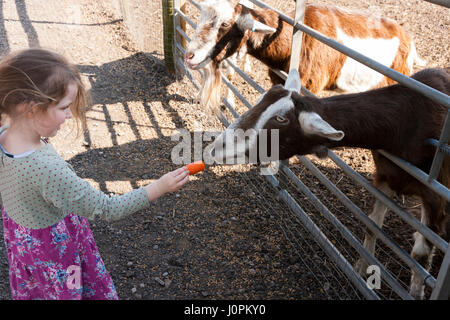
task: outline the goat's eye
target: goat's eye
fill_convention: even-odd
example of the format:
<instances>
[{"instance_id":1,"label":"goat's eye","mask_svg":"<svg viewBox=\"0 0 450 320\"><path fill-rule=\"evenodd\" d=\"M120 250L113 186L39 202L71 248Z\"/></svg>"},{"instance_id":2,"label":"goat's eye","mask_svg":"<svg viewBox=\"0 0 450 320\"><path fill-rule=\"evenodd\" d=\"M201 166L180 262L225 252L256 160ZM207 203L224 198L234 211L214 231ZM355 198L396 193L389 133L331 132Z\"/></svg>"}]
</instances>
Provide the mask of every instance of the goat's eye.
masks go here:
<instances>
[{"instance_id":1,"label":"goat's eye","mask_svg":"<svg viewBox=\"0 0 450 320\"><path fill-rule=\"evenodd\" d=\"M223 22L221 25L222 27L227 28L230 26L230 23L226 22Z\"/></svg>"},{"instance_id":2,"label":"goat's eye","mask_svg":"<svg viewBox=\"0 0 450 320\"><path fill-rule=\"evenodd\" d=\"M288 122L288 119L284 117L277 115L276 117L275 115L275 120L280 123L283 123L284 124Z\"/></svg>"}]
</instances>

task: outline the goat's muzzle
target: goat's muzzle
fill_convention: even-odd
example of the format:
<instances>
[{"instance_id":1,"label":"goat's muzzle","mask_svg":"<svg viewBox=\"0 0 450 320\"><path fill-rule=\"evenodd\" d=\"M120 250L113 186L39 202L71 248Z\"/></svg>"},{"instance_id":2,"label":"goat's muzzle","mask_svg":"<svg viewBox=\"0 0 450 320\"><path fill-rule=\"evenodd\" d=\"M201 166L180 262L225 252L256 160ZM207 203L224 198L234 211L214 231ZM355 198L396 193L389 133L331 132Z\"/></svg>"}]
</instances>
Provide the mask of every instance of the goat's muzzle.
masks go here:
<instances>
[{"instance_id":1,"label":"goat's muzzle","mask_svg":"<svg viewBox=\"0 0 450 320\"><path fill-rule=\"evenodd\" d=\"M195 54L192 52L187 51L185 55L185 63L188 68L195 70L198 66L198 64L192 64L192 59L194 58Z\"/></svg>"}]
</instances>

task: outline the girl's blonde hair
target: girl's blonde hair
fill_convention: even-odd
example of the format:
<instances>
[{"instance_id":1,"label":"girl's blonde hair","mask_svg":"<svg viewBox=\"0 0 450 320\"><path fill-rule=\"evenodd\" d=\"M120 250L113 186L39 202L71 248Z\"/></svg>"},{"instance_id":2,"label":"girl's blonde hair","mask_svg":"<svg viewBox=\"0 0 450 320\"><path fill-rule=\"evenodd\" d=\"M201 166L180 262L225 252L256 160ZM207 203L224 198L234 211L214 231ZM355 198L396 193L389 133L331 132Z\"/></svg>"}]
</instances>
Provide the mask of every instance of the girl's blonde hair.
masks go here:
<instances>
[{"instance_id":1,"label":"girl's blonde hair","mask_svg":"<svg viewBox=\"0 0 450 320\"><path fill-rule=\"evenodd\" d=\"M71 82L75 82L79 88L74 102L70 107L72 113L80 130L80 124L83 133L86 128L86 91L76 66L70 63L60 54L47 50L34 48L13 53L4 58L0 63L0 115L5 114L11 116L16 116L16 106L24 103L29 104L36 105L44 112L51 104L59 102L66 94L68 86Z\"/></svg>"}]
</instances>

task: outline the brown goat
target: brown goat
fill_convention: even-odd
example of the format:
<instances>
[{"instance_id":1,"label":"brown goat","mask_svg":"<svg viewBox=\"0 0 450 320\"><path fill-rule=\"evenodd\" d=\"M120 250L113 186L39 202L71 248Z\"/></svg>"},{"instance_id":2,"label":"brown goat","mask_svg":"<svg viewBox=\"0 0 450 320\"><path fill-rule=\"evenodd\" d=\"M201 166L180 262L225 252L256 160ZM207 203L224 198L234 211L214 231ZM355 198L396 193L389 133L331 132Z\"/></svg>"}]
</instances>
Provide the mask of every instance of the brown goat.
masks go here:
<instances>
[{"instance_id":1,"label":"brown goat","mask_svg":"<svg viewBox=\"0 0 450 320\"><path fill-rule=\"evenodd\" d=\"M290 72L285 87L277 85L264 94L257 104L233 123L229 128L220 135L212 145L216 161L239 157L239 152L247 155L259 147L258 138L262 129L278 130L280 159L287 159L294 155L316 154L325 157L327 148L346 147L366 148L372 150L376 171L373 184L391 198L394 193L421 197L421 222L430 227L436 233L445 236L448 216L445 210L446 201L382 155L377 150L382 149L409 162L425 172L429 172L435 152L435 148L424 143L429 138L439 139L447 111L446 107L405 86L398 84L361 93L341 95L320 99L301 96L297 93L301 82L295 69ZM450 94L450 70L434 69L427 69L413 75L412 78L446 94ZM431 254L432 244L416 231L414 245L411 255L424 266ZM235 129L254 129L242 148L227 148L226 144ZM377 199L370 217L378 226L382 227L387 207ZM422 298L424 293L423 280L413 272L411 281L410 294L416 298ZM445 158L438 180L446 187L450 187L450 160ZM364 246L369 252L374 253L376 237L370 234L365 237ZM361 259L356 266L360 273L366 273L366 264ZM269 153L273 152L268 144Z\"/></svg>"},{"instance_id":2,"label":"brown goat","mask_svg":"<svg viewBox=\"0 0 450 320\"><path fill-rule=\"evenodd\" d=\"M201 3L201 17L195 33L186 51L185 62L190 69L206 68L206 72L199 95L199 99L202 105L217 108L220 101L220 81L219 64L245 46L248 54L263 62L272 69L279 69L288 72L289 68L293 27L282 20L275 11L267 9L253 9L239 3L233 7L229 0L208 0ZM400 25L389 19L374 17L362 14L349 12L330 6L306 5L304 24L323 34L342 43L403 74L410 75L414 61L424 63L418 58L413 42ZM346 92L358 92L393 83L391 80L305 34L303 34L299 70L303 86L315 94L324 89L339 89ZM268 71L273 84L280 84L285 82L272 71Z\"/></svg>"}]
</instances>

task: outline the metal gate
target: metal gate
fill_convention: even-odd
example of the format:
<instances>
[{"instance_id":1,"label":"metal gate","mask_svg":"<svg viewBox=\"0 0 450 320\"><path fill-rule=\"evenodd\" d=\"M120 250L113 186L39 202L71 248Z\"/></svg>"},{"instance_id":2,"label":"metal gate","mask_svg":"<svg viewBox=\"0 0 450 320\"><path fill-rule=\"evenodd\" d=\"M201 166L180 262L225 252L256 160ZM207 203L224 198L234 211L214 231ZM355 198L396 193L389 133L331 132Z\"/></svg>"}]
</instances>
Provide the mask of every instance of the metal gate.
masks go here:
<instances>
[{"instance_id":1,"label":"metal gate","mask_svg":"<svg viewBox=\"0 0 450 320\"><path fill-rule=\"evenodd\" d=\"M341 221L343 209L330 210L327 206L327 197L331 195L340 201L345 211L376 236L382 247L384 255L389 256L389 263L401 263L403 271L410 268L420 276L426 286L431 292L430 299L448 299L450 295L450 251L449 244L399 205L373 186L370 182L345 162L335 152L328 150L328 158L349 178L368 192L385 203L389 209L407 225L424 235L444 256L437 277L429 273L384 231L380 228L342 191L332 181L306 156L297 156L300 167L290 168L288 162L281 162L278 176L269 175L265 176L276 198L283 201L292 214L289 218L297 220L326 254L328 258L345 276L362 296L368 299L387 299L391 298L412 299L407 290L407 284L401 282L399 275L391 271L387 265L368 252L362 245L350 228ZM292 42L291 66L298 66L303 32L388 77L423 94L431 99L450 108L450 97L397 72L325 36L303 24L306 0L296 0L295 20L257 0L247 0L260 7L275 10L284 21L295 27ZM195 30L196 25L186 14L187 3L200 10L199 4L193 0L162 0L165 20L173 19L173 23L169 22L165 32L166 65L187 76L198 90L199 86L192 73L184 67L185 42L190 40L186 33L186 22ZM440 139L427 142L437 148L430 172L426 173L406 162L380 149L381 153L437 193L450 201L450 191L436 180L445 155L449 155L450 122L448 113ZM354 270L349 259L356 256L361 256L371 265L379 266L382 282L388 289L388 293L373 288ZM225 61L251 86L261 94L266 91L230 61ZM328 190L325 197L320 198L321 191L314 193L307 183L312 177ZM222 80L247 107L251 109L251 105L243 96L223 75ZM231 117L238 117L239 114L224 97L223 102ZM425 0L446 7L450 7L450 0ZM230 123L225 115L221 113L219 119L226 127ZM302 207L298 203L300 199L308 199L309 207L302 202ZM283 71L273 70L285 79L287 75ZM302 87L301 94L312 95L309 91ZM314 211L321 216L321 220L309 212ZM329 232L332 227L337 233ZM295 246L295 239L289 239ZM280 218L274 214L275 219Z\"/></svg>"}]
</instances>

